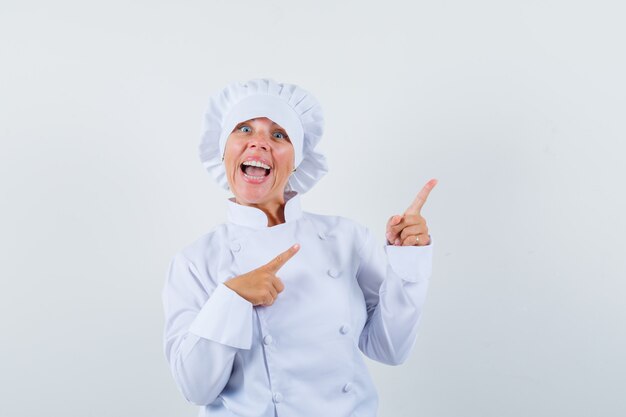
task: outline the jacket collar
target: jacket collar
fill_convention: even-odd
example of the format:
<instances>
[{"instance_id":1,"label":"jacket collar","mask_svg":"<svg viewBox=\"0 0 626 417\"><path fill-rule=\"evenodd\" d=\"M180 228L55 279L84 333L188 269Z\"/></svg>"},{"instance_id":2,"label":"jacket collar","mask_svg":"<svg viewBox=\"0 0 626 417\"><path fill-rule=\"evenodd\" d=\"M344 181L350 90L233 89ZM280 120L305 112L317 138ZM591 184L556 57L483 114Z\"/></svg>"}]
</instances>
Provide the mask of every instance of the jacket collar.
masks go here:
<instances>
[{"instance_id":1,"label":"jacket collar","mask_svg":"<svg viewBox=\"0 0 626 417\"><path fill-rule=\"evenodd\" d=\"M265 213L261 210L255 207L247 206L236 203L234 197L227 199L227 217L229 222L239 225L258 229L267 228L268 219ZM285 206L284 211L285 219L285 223L289 223L298 219L302 216L302 212L300 202L300 195L295 191L288 191L284 193L285 201Z\"/></svg>"}]
</instances>

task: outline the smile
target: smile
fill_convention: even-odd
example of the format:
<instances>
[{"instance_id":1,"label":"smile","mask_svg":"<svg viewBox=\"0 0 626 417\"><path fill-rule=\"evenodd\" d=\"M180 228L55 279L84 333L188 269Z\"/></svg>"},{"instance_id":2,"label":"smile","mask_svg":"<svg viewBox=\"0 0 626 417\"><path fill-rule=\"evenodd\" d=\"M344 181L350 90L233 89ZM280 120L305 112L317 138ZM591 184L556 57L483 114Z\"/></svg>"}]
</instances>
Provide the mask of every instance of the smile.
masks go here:
<instances>
[{"instance_id":1,"label":"smile","mask_svg":"<svg viewBox=\"0 0 626 417\"><path fill-rule=\"evenodd\" d=\"M249 182L256 183L260 183L264 181L269 175L271 171L270 165L264 162L257 159L250 159L243 162L240 166L242 172L245 179Z\"/></svg>"}]
</instances>

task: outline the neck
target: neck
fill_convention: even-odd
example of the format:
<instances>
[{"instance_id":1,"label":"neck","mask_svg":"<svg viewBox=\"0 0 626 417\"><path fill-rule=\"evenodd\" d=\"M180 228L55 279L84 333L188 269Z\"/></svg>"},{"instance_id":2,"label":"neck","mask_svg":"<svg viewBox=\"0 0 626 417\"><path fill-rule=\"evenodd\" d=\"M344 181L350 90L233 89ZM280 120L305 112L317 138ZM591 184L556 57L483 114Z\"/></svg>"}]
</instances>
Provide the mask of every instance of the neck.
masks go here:
<instances>
[{"instance_id":1,"label":"neck","mask_svg":"<svg viewBox=\"0 0 626 417\"><path fill-rule=\"evenodd\" d=\"M285 217L284 213L285 205L285 201L283 197L280 201L276 201L271 203L261 204L247 203L235 200L238 204L258 208L266 214L268 221L268 228L280 224L285 223Z\"/></svg>"}]
</instances>

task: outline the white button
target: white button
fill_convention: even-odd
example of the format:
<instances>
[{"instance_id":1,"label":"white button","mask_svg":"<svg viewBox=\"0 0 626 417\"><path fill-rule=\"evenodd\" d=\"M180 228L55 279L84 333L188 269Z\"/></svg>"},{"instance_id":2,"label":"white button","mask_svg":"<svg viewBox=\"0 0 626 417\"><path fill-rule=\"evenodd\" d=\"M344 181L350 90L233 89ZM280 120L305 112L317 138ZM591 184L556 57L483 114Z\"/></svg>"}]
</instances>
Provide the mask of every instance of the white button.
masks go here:
<instances>
[{"instance_id":1,"label":"white button","mask_svg":"<svg viewBox=\"0 0 626 417\"><path fill-rule=\"evenodd\" d=\"M280 403L282 400L283 398L281 393L277 392L273 395L273 401L276 403Z\"/></svg>"},{"instance_id":2,"label":"white button","mask_svg":"<svg viewBox=\"0 0 626 417\"><path fill-rule=\"evenodd\" d=\"M321 230L318 234L318 237L323 240L325 240L327 238L326 234L322 231Z\"/></svg>"},{"instance_id":3,"label":"white button","mask_svg":"<svg viewBox=\"0 0 626 417\"><path fill-rule=\"evenodd\" d=\"M231 249L235 252L236 252L240 251L241 247L241 245L240 244L235 242L231 245Z\"/></svg>"},{"instance_id":4,"label":"white button","mask_svg":"<svg viewBox=\"0 0 626 417\"><path fill-rule=\"evenodd\" d=\"M346 334L350 331L350 327L347 325L342 325L340 329L341 334Z\"/></svg>"},{"instance_id":5,"label":"white button","mask_svg":"<svg viewBox=\"0 0 626 417\"><path fill-rule=\"evenodd\" d=\"M265 335L263 339L263 343L266 345L268 345L272 343L273 339L271 335Z\"/></svg>"},{"instance_id":6,"label":"white button","mask_svg":"<svg viewBox=\"0 0 626 417\"><path fill-rule=\"evenodd\" d=\"M348 392L352 389L352 384L350 383L346 383L343 388L343 392L347 393Z\"/></svg>"},{"instance_id":7,"label":"white button","mask_svg":"<svg viewBox=\"0 0 626 417\"><path fill-rule=\"evenodd\" d=\"M338 269L332 268L327 271L327 272L330 277L337 278L339 275L339 271L337 270Z\"/></svg>"}]
</instances>

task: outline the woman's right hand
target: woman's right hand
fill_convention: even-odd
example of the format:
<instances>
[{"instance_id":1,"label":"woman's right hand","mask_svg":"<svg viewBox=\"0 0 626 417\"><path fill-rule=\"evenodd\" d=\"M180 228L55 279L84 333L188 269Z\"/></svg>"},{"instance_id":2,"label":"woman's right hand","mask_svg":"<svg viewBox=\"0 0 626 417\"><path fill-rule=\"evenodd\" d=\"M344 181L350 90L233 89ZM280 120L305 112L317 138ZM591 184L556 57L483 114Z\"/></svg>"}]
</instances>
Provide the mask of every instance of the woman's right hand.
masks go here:
<instances>
[{"instance_id":1,"label":"woman's right hand","mask_svg":"<svg viewBox=\"0 0 626 417\"><path fill-rule=\"evenodd\" d=\"M284 288L283 282L275 275L281 267L298 252L300 245L295 244L266 264L245 274L233 278L223 283L228 287L255 306L259 305L264 306L269 306L273 304L278 295Z\"/></svg>"}]
</instances>

